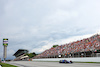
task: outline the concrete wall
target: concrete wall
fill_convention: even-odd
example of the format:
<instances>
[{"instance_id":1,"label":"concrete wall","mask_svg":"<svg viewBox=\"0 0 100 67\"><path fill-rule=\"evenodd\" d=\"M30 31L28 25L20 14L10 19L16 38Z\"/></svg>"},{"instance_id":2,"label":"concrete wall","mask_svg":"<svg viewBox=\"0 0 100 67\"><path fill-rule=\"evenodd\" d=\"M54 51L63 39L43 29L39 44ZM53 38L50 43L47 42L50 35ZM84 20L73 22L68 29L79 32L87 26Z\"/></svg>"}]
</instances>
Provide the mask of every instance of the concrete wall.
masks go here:
<instances>
[{"instance_id":1,"label":"concrete wall","mask_svg":"<svg viewBox=\"0 0 100 67\"><path fill-rule=\"evenodd\" d=\"M85 57L81 58L49 58L37 59L32 59L32 61L57 61L65 59L66 60L70 61L71 59L71 61L82 62L100 62L100 57Z\"/></svg>"}]
</instances>

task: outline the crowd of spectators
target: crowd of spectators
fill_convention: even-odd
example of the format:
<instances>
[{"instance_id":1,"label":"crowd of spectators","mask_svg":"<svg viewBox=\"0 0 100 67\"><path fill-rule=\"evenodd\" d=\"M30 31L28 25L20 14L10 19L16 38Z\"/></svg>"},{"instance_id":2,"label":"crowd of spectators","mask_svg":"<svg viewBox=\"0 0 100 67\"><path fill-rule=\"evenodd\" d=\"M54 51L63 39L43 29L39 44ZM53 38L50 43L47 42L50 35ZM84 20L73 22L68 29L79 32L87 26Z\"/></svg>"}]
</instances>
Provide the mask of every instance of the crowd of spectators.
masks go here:
<instances>
[{"instance_id":1,"label":"crowd of spectators","mask_svg":"<svg viewBox=\"0 0 100 67\"><path fill-rule=\"evenodd\" d=\"M58 46L54 48L53 47L47 50L46 50L40 54L34 57L35 58L49 57L51 56L64 55L62 54L66 55L72 53L81 52L92 51L96 51L100 49L100 35L96 34L97 35L92 36L89 38L84 39L73 42L61 45L62 46Z\"/></svg>"}]
</instances>

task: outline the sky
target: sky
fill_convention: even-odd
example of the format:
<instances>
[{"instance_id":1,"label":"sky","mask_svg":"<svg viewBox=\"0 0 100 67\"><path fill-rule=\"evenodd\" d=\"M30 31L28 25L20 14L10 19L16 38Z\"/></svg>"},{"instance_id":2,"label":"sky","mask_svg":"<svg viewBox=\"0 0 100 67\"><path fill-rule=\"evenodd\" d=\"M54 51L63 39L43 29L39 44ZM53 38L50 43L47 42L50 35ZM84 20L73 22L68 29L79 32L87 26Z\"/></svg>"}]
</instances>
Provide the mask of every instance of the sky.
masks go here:
<instances>
[{"instance_id":1,"label":"sky","mask_svg":"<svg viewBox=\"0 0 100 67\"><path fill-rule=\"evenodd\" d=\"M40 53L47 49L49 49L54 45L59 44L57 45L61 45L75 41L85 38L89 37L99 32L100 32L100 0L0 0L0 58L3 58L3 38L8 38L7 55L7 59L12 59L16 58L12 55L19 49L26 49L30 51L28 52L33 52Z\"/></svg>"}]
</instances>

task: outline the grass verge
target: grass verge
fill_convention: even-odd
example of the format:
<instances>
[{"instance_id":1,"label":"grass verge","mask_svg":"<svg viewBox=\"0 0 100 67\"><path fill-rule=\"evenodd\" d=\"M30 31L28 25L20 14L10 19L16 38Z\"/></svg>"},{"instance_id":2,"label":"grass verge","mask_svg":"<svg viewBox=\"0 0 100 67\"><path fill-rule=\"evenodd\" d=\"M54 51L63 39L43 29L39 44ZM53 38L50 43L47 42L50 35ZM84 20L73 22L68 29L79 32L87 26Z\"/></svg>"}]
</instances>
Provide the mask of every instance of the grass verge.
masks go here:
<instances>
[{"instance_id":1,"label":"grass verge","mask_svg":"<svg viewBox=\"0 0 100 67\"><path fill-rule=\"evenodd\" d=\"M4 67L18 67L16 66L4 63L0 63L1 66Z\"/></svg>"}]
</instances>

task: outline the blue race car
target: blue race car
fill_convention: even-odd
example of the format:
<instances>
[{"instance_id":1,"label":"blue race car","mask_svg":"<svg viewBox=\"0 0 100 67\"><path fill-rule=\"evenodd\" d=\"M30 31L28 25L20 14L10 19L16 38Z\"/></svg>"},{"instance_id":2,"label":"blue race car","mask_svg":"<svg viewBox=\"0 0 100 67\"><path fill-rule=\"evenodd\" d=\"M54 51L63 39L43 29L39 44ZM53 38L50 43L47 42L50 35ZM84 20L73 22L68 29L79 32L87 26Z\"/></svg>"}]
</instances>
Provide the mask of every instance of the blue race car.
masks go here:
<instances>
[{"instance_id":1,"label":"blue race car","mask_svg":"<svg viewBox=\"0 0 100 67\"><path fill-rule=\"evenodd\" d=\"M72 61L62 60L60 60L59 63L74 63Z\"/></svg>"}]
</instances>

